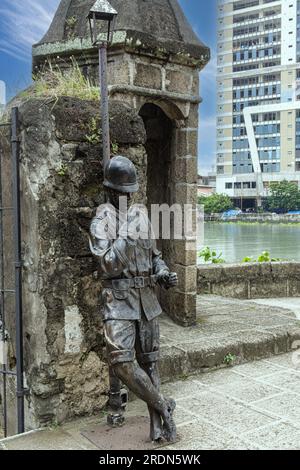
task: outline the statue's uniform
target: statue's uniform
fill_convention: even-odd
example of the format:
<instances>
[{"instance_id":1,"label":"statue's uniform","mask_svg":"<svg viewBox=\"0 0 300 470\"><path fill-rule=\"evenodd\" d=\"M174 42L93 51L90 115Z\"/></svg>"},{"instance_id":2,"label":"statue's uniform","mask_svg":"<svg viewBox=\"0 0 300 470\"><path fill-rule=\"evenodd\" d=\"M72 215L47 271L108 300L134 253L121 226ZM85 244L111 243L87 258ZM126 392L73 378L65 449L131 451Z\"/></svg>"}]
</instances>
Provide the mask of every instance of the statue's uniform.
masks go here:
<instances>
[{"instance_id":1,"label":"statue's uniform","mask_svg":"<svg viewBox=\"0 0 300 470\"><path fill-rule=\"evenodd\" d=\"M135 240L129 237L123 238L118 238L118 228L121 215L109 204L108 204L98 212L91 225L91 247L92 251L99 261L99 269L103 290L103 308L104 326L109 362L112 366L118 363L131 362L136 358L140 364L154 363L159 359L159 328L158 317L162 311L155 292L155 287L160 276L169 270L162 259L161 253L157 250L155 240L151 238ZM103 237L103 224L110 216L116 214L117 222L116 233L112 236ZM110 231L106 226L105 231Z\"/></svg>"}]
</instances>

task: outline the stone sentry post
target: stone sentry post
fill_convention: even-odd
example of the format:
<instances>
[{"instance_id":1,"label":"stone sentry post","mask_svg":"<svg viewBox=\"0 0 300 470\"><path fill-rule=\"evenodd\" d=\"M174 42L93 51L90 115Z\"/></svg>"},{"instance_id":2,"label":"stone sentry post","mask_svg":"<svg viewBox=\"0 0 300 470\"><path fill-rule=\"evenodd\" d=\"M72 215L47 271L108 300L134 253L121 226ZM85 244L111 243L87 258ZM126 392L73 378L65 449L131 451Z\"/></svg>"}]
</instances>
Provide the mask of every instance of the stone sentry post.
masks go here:
<instances>
[{"instance_id":1,"label":"stone sentry post","mask_svg":"<svg viewBox=\"0 0 300 470\"><path fill-rule=\"evenodd\" d=\"M66 97L55 100L30 98L30 90L13 102L19 106L21 159L23 261L25 383L30 392L26 399L26 429L62 422L73 417L100 411L107 401L108 383L108 369L103 351L104 343L99 301L101 285L97 276L97 263L92 259L87 238L95 207L105 201L101 187L104 175L98 157L102 154L101 139L94 136L93 121L99 114L99 104ZM111 140L118 145L118 152L130 158L137 167L140 183L139 202L154 204L195 203L197 191L197 143L199 92L198 72L209 61L209 51L195 36L176 1L110 0L119 13L113 45L110 49L108 71L110 97ZM67 68L72 66L71 57L75 58L84 73L97 83L98 71L98 53L91 45L86 17L94 0L62 0L49 31L40 43L33 48L34 71L43 68L47 59ZM161 241L164 258L172 270L179 273L179 285L176 291L162 299L163 306L173 319L184 326L194 324L196 317L196 247L187 251L186 241ZM14 386L8 396L11 412L9 418L10 433L15 433ZM12 368L16 360L12 342L9 349L9 361ZM15 336L12 324L8 335ZM4 249L9 252L8 244Z\"/></svg>"},{"instance_id":2,"label":"stone sentry post","mask_svg":"<svg viewBox=\"0 0 300 470\"><path fill-rule=\"evenodd\" d=\"M145 147L147 152L147 175L145 188L148 204L196 204L197 194L198 120L198 107L200 102L198 73L208 62L210 55L209 49L201 43L188 23L177 1L161 0L157 2L141 0L111 0L111 4L118 12L113 42L109 51L108 76L110 99L120 101L135 109L144 120L147 136ZM97 83L98 71L97 49L91 46L86 18L94 0L62 0L52 24L42 41L33 47L33 64L35 73L51 60L59 63L61 67L70 67L70 56L74 57L84 73ZM179 274L179 284L177 289L162 299L163 307L176 322L185 326L193 324L196 318L196 293L197 289L196 242L192 245L183 241L163 241L161 245L164 257L172 269Z\"/></svg>"}]
</instances>

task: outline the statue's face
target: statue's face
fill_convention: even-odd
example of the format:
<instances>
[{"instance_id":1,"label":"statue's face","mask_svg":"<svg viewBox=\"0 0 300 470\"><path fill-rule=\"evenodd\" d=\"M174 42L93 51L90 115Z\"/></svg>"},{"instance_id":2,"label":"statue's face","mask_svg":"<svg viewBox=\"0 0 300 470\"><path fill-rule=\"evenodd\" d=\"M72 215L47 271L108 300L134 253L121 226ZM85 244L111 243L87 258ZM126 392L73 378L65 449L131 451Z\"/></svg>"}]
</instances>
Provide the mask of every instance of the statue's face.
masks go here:
<instances>
[{"instance_id":1,"label":"statue's face","mask_svg":"<svg viewBox=\"0 0 300 470\"><path fill-rule=\"evenodd\" d=\"M107 193L109 201L116 209L120 209L122 208L122 204L121 203L120 198L126 198L127 202L127 206L129 207L131 199L132 199L132 194L130 193L125 193L119 192L108 188Z\"/></svg>"}]
</instances>

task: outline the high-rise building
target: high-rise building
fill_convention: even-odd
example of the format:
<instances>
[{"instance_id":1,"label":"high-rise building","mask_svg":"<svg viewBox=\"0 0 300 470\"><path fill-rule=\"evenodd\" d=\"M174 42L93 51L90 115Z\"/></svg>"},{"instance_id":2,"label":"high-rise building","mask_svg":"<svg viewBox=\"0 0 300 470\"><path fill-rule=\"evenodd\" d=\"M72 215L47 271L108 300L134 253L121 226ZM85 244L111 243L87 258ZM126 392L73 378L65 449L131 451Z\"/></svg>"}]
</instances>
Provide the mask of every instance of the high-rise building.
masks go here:
<instances>
[{"instance_id":1,"label":"high-rise building","mask_svg":"<svg viewBox=\"0 0 300 470\"><path fill-rule=\"evenodd\" d=\"M227 194L240 206L242 204L244 208L262 204L262 199L270 194L269 183L285 179L300 183L300 0L218 0L218 35L217 114L217 192Z\"/></svg>"}]
</instances>

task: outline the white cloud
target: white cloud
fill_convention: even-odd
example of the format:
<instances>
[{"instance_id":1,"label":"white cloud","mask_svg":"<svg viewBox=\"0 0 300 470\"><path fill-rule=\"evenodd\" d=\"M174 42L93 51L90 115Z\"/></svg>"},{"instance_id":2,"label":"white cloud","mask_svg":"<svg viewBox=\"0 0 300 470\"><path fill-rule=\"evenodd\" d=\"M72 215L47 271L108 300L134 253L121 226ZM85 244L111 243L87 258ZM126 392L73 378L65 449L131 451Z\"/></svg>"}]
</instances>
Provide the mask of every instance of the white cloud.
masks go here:
<instances>
[{"instance_id":1,"label":"white cloud","mask_svg":"<svg viewBox=\"0 0 300 470\"><path fill-rule=\"evenodd\" d=\"M5 105L6 101L6 88L5 84L1 79L0 82L0 108L1 106L1 105Z\"/></svg>"},{"instance_id":2,"label":"white cloud","mask_svg":"<svg viewBox=\"0 0 300 470\"><path fill-rule=\"evenodd\" d=\"M215 90L216 88L217 65L217 60L216 55L212 50L212 57L210 61L206 67L203 70L200 75L201 90L202 94L205 91L211 90Z\"/></svg>"},{"instance_id":3,"label":"white cloud","mask_svg":"<svg viewBox=\"0 0 300 470\"><path fill-rule=\"evenodd\" d=\"M28 62L31 57L31 46L40 40L47 30L50 24L60 0L1 0L0 13L0 26L1 32L0 51L18 59Z\"/></svg>"}]
</instances>

